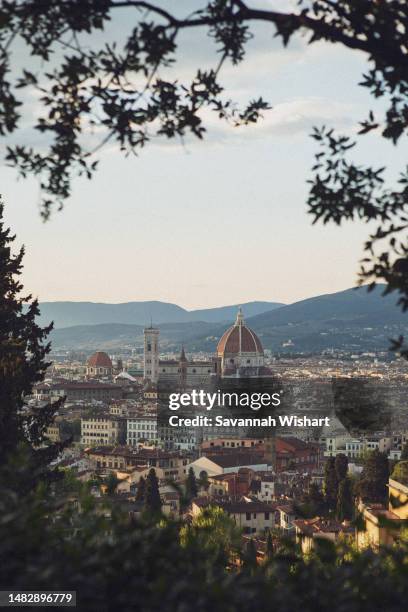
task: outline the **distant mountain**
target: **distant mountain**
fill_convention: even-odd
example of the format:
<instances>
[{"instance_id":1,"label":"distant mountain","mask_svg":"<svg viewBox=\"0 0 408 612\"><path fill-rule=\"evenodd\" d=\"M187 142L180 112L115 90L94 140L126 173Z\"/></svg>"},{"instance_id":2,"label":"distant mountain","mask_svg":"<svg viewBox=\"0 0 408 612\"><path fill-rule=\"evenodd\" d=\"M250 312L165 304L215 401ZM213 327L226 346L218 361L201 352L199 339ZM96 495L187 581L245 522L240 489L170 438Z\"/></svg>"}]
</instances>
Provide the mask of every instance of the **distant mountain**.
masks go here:
<instances>
[{"instance_id":1,"label":"distant mountain","mask_svg":"<svg viewBox=\"0 0 408 612\"><path fill-rule=\"evenodd\" d=\"M382 286L369 294L365 288L348 290L332 294L314 297L252 316L246 316L247 324L259 335L264 347L276 352L316 352L330 348L354 351L365 350L386 350L390 345L389 339L400 334L408 335L408 313L403 313L396 305L396 296L382 297ZM218 339L235 318L236 306L185 313L191 316L193 312L199 319L205 316L211 321L194 320L159 323L154 317L154 322L160 326L160 340L162 348L178 349L183 342L188 351L214 351ZM53 348L106 349L142 345L143 325L106 323L97 325L83 325L54 330L51 337ZM244 311L250 312L248 305L244 305ZM267 303L261 302L259 307L264 308ZM258 308L252 301L251 308Z\"/></svg>"},{"instance_id":2,"label":"distant mountain","mask_svg":"<svg viewBox=\"0 0 408 612\"><path fill-rule=\"evenodd\" d=\"M246 303L208 309L195 310L188 313L190 320L198 321L213 322L213 323L234 321L236 317L238 308L240 305L246 318L251 317L262 313L269 312L284 305L281 303L276 302L254 301Z\"/></svg>"},{"instance_id":3,"label":"distant mountain","mask_svg":"<svg viewBox=\"0 0 408 612\"><path fill-rule=\"evenodd\" d=\"M44 302L40 304L41 315L38 321L43 325L54 321L55 328L61 328L82 325L91 325L113 323L117 324L148 325L152 320L154 324L188 322L192 321L217 322L228 321L234 319L237 311L238 305L225 306L221 307L189 311L175 304L158 301L146 301L115 304L86 302L71 302ZM254 301L242 305L244 315L250 317L280 307L282 303Z\"/></svg>"},{"instance_id":4,"label":"distant mountain","mask_svg":"<svg viewBox=\"0 0 408 612\"><path fill-rule=\"evenodd\" d=\"M318 351L329 348L339 348L351 350L363 350L386 349L390 344L389 339L400 334L406 334L408 330L408 313L403 313L397 304L397 295L382 296L384 286L379 285L373 292L368 292L366 288L350 289L337 293L318 296L287 305L273 311L252 317L247 320L248 324L259 334L264 346L291 351Z\"/></svg>"},{"instance_id":5,"label":"distant mountain","mask_svg":"<svg viewBox=\"0 0 408 612\"><path fill-rule=\"evenodd\" d=\"M299 301L292 304L283 306L272 312L267 312L250 318L250 324L255 330L278 325L292 324L291 325L308 322L325 322L334 325L341 322L351 322L356 325L371 325L404 322L408 320L408 316L396 307L397 295L382 296L384 285L379 285L374 291L368 292L365 287L348 289L337 293L318 296Z\"/></svg>"}]
</instances>

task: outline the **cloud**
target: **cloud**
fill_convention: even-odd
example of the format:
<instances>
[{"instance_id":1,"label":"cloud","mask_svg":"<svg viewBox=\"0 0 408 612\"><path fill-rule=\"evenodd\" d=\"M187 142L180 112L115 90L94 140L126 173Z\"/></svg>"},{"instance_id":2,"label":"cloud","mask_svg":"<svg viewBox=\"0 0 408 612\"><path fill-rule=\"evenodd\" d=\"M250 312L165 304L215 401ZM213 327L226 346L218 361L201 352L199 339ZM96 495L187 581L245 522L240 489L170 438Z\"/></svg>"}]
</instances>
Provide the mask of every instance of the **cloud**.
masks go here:
<instances>
[{"instance_id":1,"label":"cloud","mask_svg":"<svg viewBox=\"0 0 408 612\"><path fill-rule=\"evenodd\" d=\"M313 126L329 125L340 131L347 133L352 132L357 122L357 109L351 105L339 103L327 98L317 97L305 97L290 100L277 104L270 110L265 112L263 117L255 124L239 127L235 127L218 119L217 115L208 109L204 109L201 113L202 120L207 130L204 143L190 134L185 137L182 144L189 148L199 146L221 146L242 144L246 142L271 136L285 138L293 138L300 134L309 135ZM153 139L152 146L164 149L170 149L175 146L180 147L180 140L176 139L172 140Z\"/></svg>"}]
</instances>

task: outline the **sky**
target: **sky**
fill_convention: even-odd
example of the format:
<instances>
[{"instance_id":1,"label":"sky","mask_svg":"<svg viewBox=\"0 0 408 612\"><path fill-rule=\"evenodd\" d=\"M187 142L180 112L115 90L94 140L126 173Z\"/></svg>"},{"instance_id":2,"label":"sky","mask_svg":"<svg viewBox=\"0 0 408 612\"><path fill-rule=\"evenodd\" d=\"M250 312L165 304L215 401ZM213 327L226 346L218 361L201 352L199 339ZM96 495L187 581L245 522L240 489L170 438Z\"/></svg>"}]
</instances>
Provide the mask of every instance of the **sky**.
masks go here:
<instances>
[{"instance_id":1,"label":"sky","mask_svg":"<svg viewBox=\"0 0 408 612\"><path fill-rule=\"evenodd\" d=\"M115 146L107 147L100 156L100 170L91 181L75 179L72 194L63 211L54 213L45 224L39 214L40 191L36 179L18 180L15 170L0 165L1 191L6 205L5 218L26 248L24 280L26 288L43 301L67 300L105 302L123 302L137 300L162 300L193 309L259 300L278 301L288 303L316 295L338 291L355 285L368 225L355 223L340 227L312 225L306 208L307 187L315 146L309 135L313 125L330 125L343 133L352 134L374 105L367 91L357 85L367 65L364 55L323 43L308 46L300 37L284 50L270 27L260 27L249 47L246 61L237 67L226 66L220 76L228 95L240 102L262 95L273 107L256 126L232 128L205 114L208 133L204 142L187 138L184 143L159 141L150 144L137 158L124 158ZM216 55L205 33L183 33L177 63L170 73L182 80L191 76L197 67L208 68L216 64ZM393 181L403 168L403 151L373 134L362 138L353 158L365 163L390 166L389 181ZM118 39L134 20L130 13L122 13L104 36ZM23 49L17 48L14 62L17 71L27 60ZM289 6L288 2L259 1L256 6ZM32 132L21 130L23 142L36 144ZM181 11L200 3L182 1L177 7ZM27 100L27 108L36 107L36 100Z\"/></svg>"}]
</instances>

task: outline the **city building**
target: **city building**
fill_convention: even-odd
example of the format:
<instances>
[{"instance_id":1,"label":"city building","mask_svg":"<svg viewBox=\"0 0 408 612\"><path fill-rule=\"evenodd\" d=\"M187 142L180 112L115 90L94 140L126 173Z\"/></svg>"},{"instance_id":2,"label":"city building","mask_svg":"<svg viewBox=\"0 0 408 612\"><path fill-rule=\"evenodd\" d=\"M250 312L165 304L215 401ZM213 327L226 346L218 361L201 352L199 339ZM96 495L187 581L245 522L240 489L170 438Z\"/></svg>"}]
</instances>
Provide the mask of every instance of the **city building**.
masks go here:
<instances>
[{"instance_id":1,"label":"city building","mask_svg":"<svg viewBox=\"0 0 408 612\"><path fill-rule=\"evenodd\" d=\"M310 553L313 549L317 539L335 542L342 538L349 541L353 540L354 534L354 527L331 519L317 517L312 519L297 519L293 521L295 527L296 539L300 543L303 554Z\"/></svg>"},{"instance_id":2,"label":"city building","mask_svg":"<svg viewBox=\"0 0 408 612\"><path fill-rule=\"evenodd\" d=\"M188 470L188 465L191 461L191 455L185 452L179 451L165 451L158 448L152 449L144 448L138 449L126 446L102 446L88 449L85 452L96 469L106 468L111 469L133 469L137 467L149 468L153 467L156 471L158 478L172 478L175 480L185 480Z\"/></svg>"},{"instance_id":3,"label":"city building","mask_svg":"<svg viewBox=\"0 0 408 612\"><path fill-rule=\"evenodd\" d=\"M81 419L81 445L90 446L120 444L124 442L125 434L125 420L108 415L93 415Z\"/></svg>"},{"instance_id":4,"label":"city building","mask_svg":"<svg viewBox=\"0 0 408 612\"><path fill-rule=\"evenodd\" d=\"M41 383L35 386L33 390L34 398L40 401L51 401L66 396L66 403L78 401L108 401L112 399L117 399L122 397L122 391L121 387L110 383L104 383L96 381L85 381L81 382L64 380L51 383Z\"/></svg>"},{"instance_id":5,"label":"city building","mask_svg":"<svg viewBox=\"0 0 408 612\"><path fill-rule=\"evenodd\" d=\"M265 373L264 362L264 353L262 345L258 337L245 323L241 308L239 308L235 323L228 329L224 333L218 343L216 351L217 362L217 373L223 377L228 376L258 376Z\"/></svg>"},{"instance_id":6,"label":"city building","mask_svg":"<svg viewBox=\"0 0 408 612\"><path fill-rule=\"evenodd\" d=\"M144 329L144 375L145 379L153 383L164 385L174 385L179 388L183 388L203 385L209 382L211 374L215 372L213 361L192 361L187 359L183 347L178 359L164 360L159 358L159 330L152 327Z\"/></svg>"},{"instance_id":7,"label":"city building","mask_svg":"<svg viewBox=\"0 0 408 612\"><path fill-rule=\"evenodd\" d=\"M189 465L193 470L196 476L199 477L201 472L205 471L209 476L213 476L230 472L234 472L241 468L246 467L256 471L262 470L266 471L268 467L267 463L262 453L248 452L247 454L241 453L230 452L227 454L213 455L210 457L203 456L194 461Z\"/></svg>"},{"instance_id":8,"label":"city building","mask_svg":"<svg viewBox=\"0 0 408 612\"><path fill-rule=\"evenodd\" d=\"M88 359L86 369L86 374L88 378L112 377L113 371L113 365L111 359L105 352L97 351Z\"/></svg>"},{"instance_id":9,"label":"city building","mask_svg":"<svg viewBox=\"0 0 408 612\"><path fill-rule=\"evenodd\" d=\"M158 435L157 416L147 416L139 416L127 419L127 428L126 441L128 445L135 446L141 441L158 442Z\"/></svg>"},{"instance_id":10,"label":"city building","mask_svg":"<svg viewBox=\"0 0 408 612\"><path fill-rule=\"evenodd\" d=\"M264 353L262 345L257 335L246 325L240 307L235 323L225 331L218 343L215 356L210 360L188 360L183 347L178 359L168 360L160 360L159 355L159 329L151 327L144 329L144 378L153 383L175 385L180 388L202 387L209 383L212 376L227 377L241 377L270 376L271 372L264 364Z\"/></svg>"},{"instance_id":11,"label":"city building","mask_svg":"<svg viewBox=\"0 0 408 612\"><path fill-rule=\"evenodd\" d=\"M197 516L207 507L214 504L222 509L233 519L237 526L241 528L244 534L252 534L264 532L273 529L275 525L275 517L276 505L259 501L244 496L236 501L225 499L215 499L204 497L199 497L193 500L191 507L191 512L192 516Z\"/></svg>"}]
</instances>

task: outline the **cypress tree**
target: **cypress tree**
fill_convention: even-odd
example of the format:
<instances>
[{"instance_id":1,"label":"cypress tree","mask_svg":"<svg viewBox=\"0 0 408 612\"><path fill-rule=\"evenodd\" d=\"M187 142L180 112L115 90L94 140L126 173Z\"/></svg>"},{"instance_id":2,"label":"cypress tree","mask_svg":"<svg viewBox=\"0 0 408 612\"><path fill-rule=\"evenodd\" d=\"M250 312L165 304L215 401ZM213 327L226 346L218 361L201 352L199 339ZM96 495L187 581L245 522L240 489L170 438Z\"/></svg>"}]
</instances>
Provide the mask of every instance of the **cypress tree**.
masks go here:
<instances>
[{"instance_id":1,"label":"cypress tree","mask_svg":"<svg viewBox=\"0 0 408 612\"><path fill-rule=\"evenodd\" d=\"M159 490L158 480L156 474L155 470L151 468L148 474L146 481L144 500L144 506L146 511L152 515L156 515L160 514L162 505Z\"/></svg>"},{"instance_id":2,"label":"cypress tree","mask_svg":"<svg viewBox=\"0 0 408 612\"><path fill-rule=\"evenodd\" d=\"M268 534L266 544L266 557L268 560L272 559L274 552L273 542L272 537L270 531L268 531Z\"/></svg>"},{"instance_id":3,"label":"cypress tree","mask_svg":"<svg viewBox=\"0 0 408 612\"><path fill-rule=\"evenodd\" d=\"M243 564L242 566L244 570L251 572L256 569L257 565L257 552L255 544L252 538L246 544L243 556Z\"/></svg>"},{"instance_id":4,"label":"cypress tree","mask_svg":"<svg viewBox=\"0 0 408 612\"><path fill-rule=\"evenodd\" d=\"M324 497L317 484L312 482L309 487L307 498L307 502L309 503L311 512L314 516L319 515L324 511L325 502Z\"/></svg>"},{"instance_id":5,"label":"cypress tree","mask_svg":"<svg viewBox=\"0 0 408 612\"><path fill-rule=\"evenodd\" d=\"M338 484L338 480L336 471L335 466L335 461L334 457L329 457L325 465L324 474L324 490L325 498L327 505L330 510L335 510L337 502Z\"/></svg>"},{"instance_id":6,"label":"cypress tree","mask_svg":"<svg viewBox=\"0 0 408 612\"><path fill-rule=\"evenodd\" d=\"M389 475L389 468L387 456L377 450L375 450L368 455L365 461L361 477L359 488L359 492L363 500L363 501L379 503L385 503L387 496L387 486Z\"/></svg>"},{"instance_id":7,"label":"cypress tree","mask_svg":"<svg viewBox=\"0 0 408 612\"><path fill-rule=\"evenodd\" d=\"M24 254L24 246L15 255L11 249L16 238L5 225L3 219L4 205L0 199L0 468L0 479L9 486L13 486L21 493L33 489L39 480L49 479L57 473L52 473L49 467L51 461L57 457L65 444L50 444L46 436L46 429L53 422L55 414L65 399L43 405L39 408L28 408L25 397L32 393L33 385L43 380L49 363L46 359L51 347L46 338L52 329L52 324L42 328L35 322L39 314L38 301L32 299L32 295L24 295L20 279ZM24 462L27 469L16 469L15 460ZM10 470L13 475L10 479Z\"/></svg>"},{"instance_id":8,"label":"cypress tree","mask_svg":"<svg viewBox=\"0 0 408 612\"><path fill-rule=\"evenodd\" d=\"M186 494L187 498L191 500L192 499L198 496L198 488L196 479L195 474L192 468L190 466L188 473L188 475L186 481Z\"/></svg>"},{"instance_id":9,"label":"cypress tree","mask_svg":"<svg viewBox=\"0 0 408 612\"><path fill-rule=\"evenodd\" d=\"M208 473L204 470L203 469L200 473L200 486L206 491L208 491L210 484L208 478Z\"/></svg>"},{"instance_id":10,"label":"cypress tree","mask_svg":"<svg viewBox=\"0 0 408 612\"><path fill-rule=\"evenodd\" d=\"M142 475L138 483L136 495L136 501L143 501L144 499L146 487L146 481L145 479Z\"/></svg>"},{"instance_id":11,"label":"cypress tree","mask_svg":"<svg viewBox=\"0 0 408 612\"><path fill-rule=\"evenodd\" d=\"M117 477L114 473L110 473L106 479L105 481L106 489L106 493L108 496L112 496L116 493L117 487L119 483L119 479Z\"/></svg>"},{"instance_id":12,"label":"cypress tree","mask_svg":"<svg viewBox=\"0 0 408 612\"><path fill-rule=\"evenodd\" d=\"M348 471L348 458L345 454L341 453L336 456L335 461L335 468L338 481L339 482L346 478Z\"/></svg>"},{"instance_id":13,"label":"cypress tree","mask_svg":"<svg viewBox=\"0 0 408 612\"><path fill-rule=\"evenodd\" d=\"M352 486L350 478L344 478L339 484L337 501L336 512L336 516L339 521L347 520L351 520L353 517L354 505L353 501Z\"/></svg>"}]
</instances>

